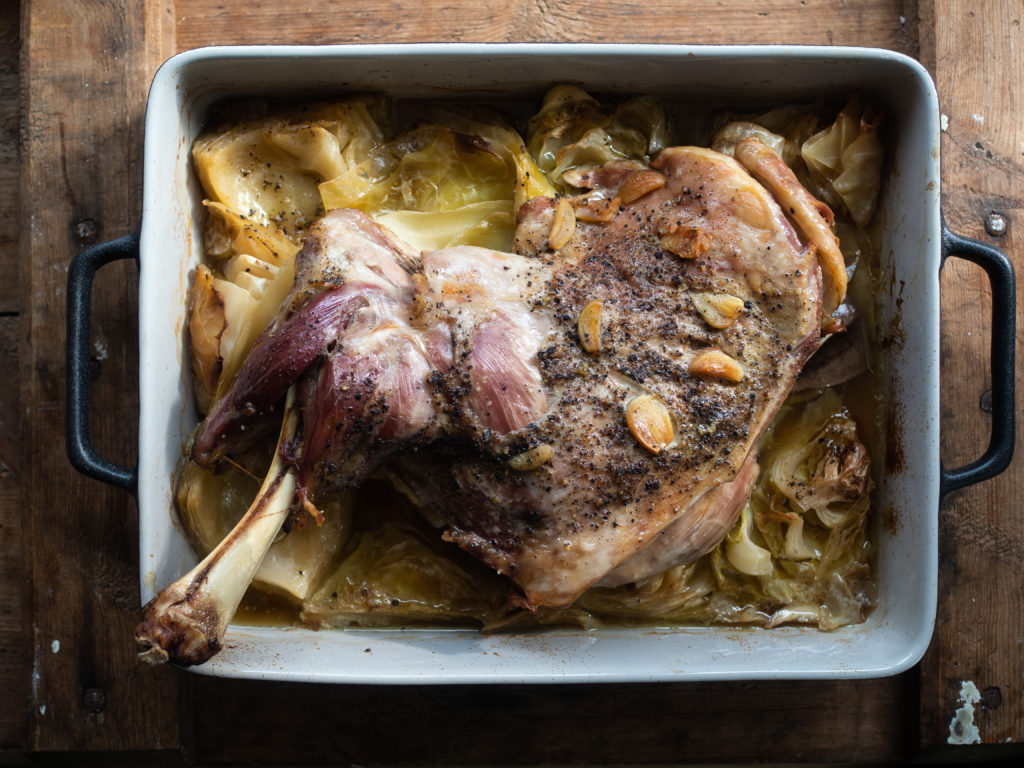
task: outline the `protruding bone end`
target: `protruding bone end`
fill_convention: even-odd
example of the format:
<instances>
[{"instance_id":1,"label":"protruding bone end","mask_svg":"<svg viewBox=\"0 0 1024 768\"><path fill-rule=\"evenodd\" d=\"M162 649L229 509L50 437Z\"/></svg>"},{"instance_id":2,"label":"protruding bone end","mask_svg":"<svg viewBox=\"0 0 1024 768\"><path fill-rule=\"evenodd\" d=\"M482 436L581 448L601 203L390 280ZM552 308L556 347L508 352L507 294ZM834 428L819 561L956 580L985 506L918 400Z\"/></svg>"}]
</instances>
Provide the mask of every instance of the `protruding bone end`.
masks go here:
<instances>
[{"instance_id":1,"label":"protruding bone end","mask_svg":"<svg viewBox=\"0 0 1024 768\"><path fill-rule=\"evenodd\" d=\"M135 630L135 640L145 649L139 652L139 658L149 664L158 664L169 662L183 666L197 665L206 662L221 649L221 636L216 615L196 615L194 608L190 613L188 603L161 604L159 596L145 607L142 621Z\"/></svg>"}]
</instances>

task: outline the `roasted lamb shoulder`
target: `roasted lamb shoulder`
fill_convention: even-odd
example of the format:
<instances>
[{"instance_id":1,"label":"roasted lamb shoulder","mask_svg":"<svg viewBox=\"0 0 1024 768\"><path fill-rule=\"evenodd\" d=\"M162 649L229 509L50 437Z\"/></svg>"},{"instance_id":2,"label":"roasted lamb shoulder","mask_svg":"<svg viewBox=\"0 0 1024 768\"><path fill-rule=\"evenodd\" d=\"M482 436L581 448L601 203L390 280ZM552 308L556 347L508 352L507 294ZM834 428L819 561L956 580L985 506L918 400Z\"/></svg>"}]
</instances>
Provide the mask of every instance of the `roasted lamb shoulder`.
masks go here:
<instances>
[{"instance_id":1,"label":"roasted lamb shoulder","mask_svg":"<svg viewBox=\"0 0 1024 768\"><path fill-rule=\"evenodd\" d=\"M353 486L382 467L452 541L516 582L527 607L570 605L588 586L644 577L649 570L695 559L731 529L756 473L751 454L819 339L825 278L831 302L842 289L819 264L817 243L828 221L808 235L801 221L822 213L813 198L786 197L789 215L739 161L710 150L680 146L662 151L652 168L608 167L579 177L589 190L574 198L533 198L520 210L514 255L467 246L419 254L356 210L334 210L314 225L296 261L296 285L279 316L255 346L232 386L199 427L191 457L209 466L254 435L289 386L298 380L302 415L301 446L293 458L298 468L298 499L316 515L316 490ZM770 187L778 169L764 162L758 171ZM785 177L774 186L792 192Z\"/></svg>"}]
</instances>

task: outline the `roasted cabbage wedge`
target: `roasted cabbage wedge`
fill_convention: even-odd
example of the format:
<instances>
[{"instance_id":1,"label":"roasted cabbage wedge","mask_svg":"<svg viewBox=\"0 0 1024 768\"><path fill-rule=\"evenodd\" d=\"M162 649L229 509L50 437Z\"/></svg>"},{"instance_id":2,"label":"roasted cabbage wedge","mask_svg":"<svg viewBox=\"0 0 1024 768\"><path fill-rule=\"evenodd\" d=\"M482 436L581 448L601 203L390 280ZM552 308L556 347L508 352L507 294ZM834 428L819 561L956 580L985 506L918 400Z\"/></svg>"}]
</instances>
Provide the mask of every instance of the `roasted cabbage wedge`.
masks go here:
<instances>
[{"instance_id":1,"label":"roasted cabbage wedge","mask_svg":"<svg viewBox=\"0 0 1024 768\"><path fill-rule=\"evenodd\" d=\"M301 620L311 626L393 626L397 624L457 624L478 626L496 621L507 612L507 588L499 578L467 558L453 545L446 545L414 515L407 502L385 486L372 483L362 499L359 519L366 527L356 534L345 558L310 598L304 602Z\"/></svg>"},{"instance_id":2,"label":"roasted cabbage wedge","mask_svg":"<svg viewBox=\"0 0 1024 768\"><path fill-rule=\"evenodd\" d=\"M305 230L324 208L319 187L322 182L342 176L363 179L364 186L372 186L375 181L372 162L386 138L380 126L387 121L387 104L381 97L365 97L334 104L322 104L290 110L281 114L246 120L225 129L215 129L200 136L193 148L194 165L205 194L212 201L222 203L227 209L267 227L278 228L292 241L301 242Z\"/></svg>"},{"instance_id":3,"label":"roasted cabbage wedge","mask_svg":"<svg viewBox=\"0 0 1024 768\"><path fill-rule=\"evenodd\" d=\"M340 557L351 533L352 499L349 494L336 494L320 501L324 516L324 524L293 525L290 531L281 534L271 546L255 576L254 583L264 589L287 598L297 605L311 596ZM177 505L182 522L199 557L205 556L226 536L246 511L259 489L260 481L241 468L234 468L222 473L213 473L187 461L177 488Z\"/></svg>"},{"instance_id":4,"label":"roasted cabbage wedge","mask_svg":"<svg viewBox=\"0 0 1024 768\"><path fill-rule=\"evenodd\" d=\"M437 114L436 121L418 125L400 134L364 164L379 169L376 173L364 173L360 178L373 178L372 186L352 179L352 173L337 177L320 185L325 208L356 207L424 251L456 245L473 245L507 251L511 247L517 210L530 196L555 194L526 151L520 135L502 123L477 121L455 111Z\"/></svg>"},{"instance_id":5,"label":"roasted cabbage wedge","mask_svg":"<svg viewBox=\"0 0 1024 768\"><path fill-rule=\"evenodd\" d=\"M718 569L726 594L729 586L745 580L745 590L759 598L754 604L770 625L791 622L813 622L824 630L862 621L874 603L875 587L871 572L872 551L867 524L872 484L870 459L850 413L834 390L826 389L820 392L791 395L762 442L759 458L762 470L743 518L740 523L750 548L759 546L772 554L767 567L761 562L756 569L744 568L745 561L736 557L736 532L727 538Z\"/></svg>"},{"instance_id":6,"label":"roasted cabbage wedge","mask_svg":"<svg viewBox=\"0 0 1024 768\"><path fill-rule=\"evenodd\" d=\"M807 188L829 204L846 210L858 227L866 227L874 213L880 188L884 149L880 135L881 113L872 106L862 106L860 98L854 95L831 125L807 139L801 146L801 155L810 173L811 183Z\"/></svg>"},{"instance_id":7,"label":"roasted cabbage wedge","mask_svg":"<svg viewBox=\"0 0 1024 768\"><path fill-rule=\"evenodd\" d=\"M220 203L205 201L206 221L204 244L207 253L213 258L216 272L204 263L198 266L190 297L189 325L197 406L202 414L225 391L255 340L275 316L293 281L293 260L300 247L281 232L247 220Z\"/></svg>"},{"instance_id":8,"label":"roasted cabbage wedge","mask_svg":"<svg viewBox=\"0 0 1024 768\"><path fill-rule=\"evenodd\" d=\"M602 106L595 98L576 86L559 84L548 92L539 110L530 121L527 130L527 146L530 154L555 188L563 192L569 188L562 176L568 171L580 168L598 167L613 161L633 160L647 164L668 142L668 121L661 102L651 97L638 97L612 107Z\"/></svg>"}]
</instances>

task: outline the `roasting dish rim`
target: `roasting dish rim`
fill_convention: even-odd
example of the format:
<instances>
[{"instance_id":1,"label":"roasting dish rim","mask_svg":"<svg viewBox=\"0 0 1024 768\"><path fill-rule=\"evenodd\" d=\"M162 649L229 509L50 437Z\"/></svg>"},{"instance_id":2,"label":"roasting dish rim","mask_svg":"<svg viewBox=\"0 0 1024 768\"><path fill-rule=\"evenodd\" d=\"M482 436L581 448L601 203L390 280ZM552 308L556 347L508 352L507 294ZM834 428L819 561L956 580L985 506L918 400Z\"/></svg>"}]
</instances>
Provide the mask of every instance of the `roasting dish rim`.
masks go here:
<instances>
[{"instance_id":1,"label":"roasting dish rim","mask_svg":"<svg viewBox=\"0 0 1024 768\"><path fill-rule=\"evenodd\" d=\"M525 77L522 70L560 64L560 72L577 73L583 83L663 75L657 90L673 90L687 75L722 70L746 74L733 88L740 95L811 64L850 84L874 69L891 72L909 97L903 105L890 94L899 127L897 147L910 146L914 154L894 158L892 176L920 194L887 215L894 287L901 280L902 313L891 317L918 357L918 368L929 375L911 394L897 375L890 392L910 434L907 465L892 478L890 492L917 499L910 511L893 502L892 538L911 559L901 566L895 553L882 551L879 564L888 581L912 576L913 587L880 593L880 605L865 624L828 633L806 628L684 627L665 629L548 630L542 633L486 636L462 630L355 630L314 632L302 629L231 627L222 653L197 671L204 674L265 679L366 683L624 681L868 677L895 674L914 664L926 650L934 622L937 562L938 455L937 360L939 239L938 186L938 101L929 77L916 61L892 52L849 48L560 44L417 44L394 46L263 46L196 49L169 59L154 79L147 115L140 281L140 394L141 406L139 484L141 584L143 602L195 562L173 513L173 476L166 471L190 426L183 322L168 294L183 295L199 241L195 233L195 188L187 169L187 152L206 105L214 98L247 92L240 82L258 83L271 91L290 86L314 90L328 85L354 91L391 84L396 92L466 94L470 88L454 79L458 73L474 82L475 93L499 86L517 92L534 91L553 81ZM771 96L775 101L813 92L823 85L790 81ZM307 70L309 61L318 61L321 81L280 73ZM182 251L192 256L185 268L167 268ZM408 85L402 77L435 82ZM509 67L515 63L518 80L510 80ZM175 344L174 354L167 355L168 338ZM622 74L624 64L632 65L634 74ZM672 64L681 74L663 74Z\"/></svg>"}]
</instances>

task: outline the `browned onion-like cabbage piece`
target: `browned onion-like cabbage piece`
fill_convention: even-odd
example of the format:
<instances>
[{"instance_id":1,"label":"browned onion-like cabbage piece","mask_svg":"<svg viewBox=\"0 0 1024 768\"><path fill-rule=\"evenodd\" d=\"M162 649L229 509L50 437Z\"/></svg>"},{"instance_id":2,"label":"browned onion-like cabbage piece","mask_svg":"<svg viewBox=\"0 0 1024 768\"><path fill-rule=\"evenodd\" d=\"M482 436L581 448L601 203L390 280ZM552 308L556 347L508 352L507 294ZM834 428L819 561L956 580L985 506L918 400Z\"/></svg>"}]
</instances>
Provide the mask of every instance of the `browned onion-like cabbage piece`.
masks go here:
<instances>
[{"instance_id":1,"label":"browned onion-like cabbage piece","mask_svg":"<svg viewBox=\"0 0 1024 768\"><path fill-rule=\"evenodd\" d=\"M206 265L198 265L190 295L189 328L192 356L193 386L198 411L203 414L208 411L223 368L223 358L221 354L221 339L227 325L224 296L215 289L213 274Z\"/></svg>"}]
</instances>

